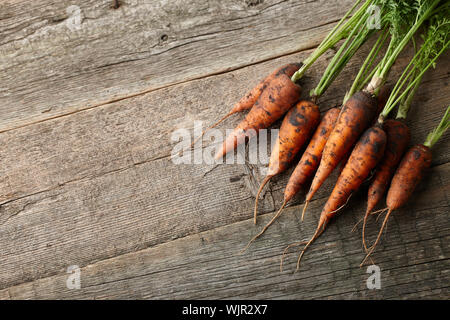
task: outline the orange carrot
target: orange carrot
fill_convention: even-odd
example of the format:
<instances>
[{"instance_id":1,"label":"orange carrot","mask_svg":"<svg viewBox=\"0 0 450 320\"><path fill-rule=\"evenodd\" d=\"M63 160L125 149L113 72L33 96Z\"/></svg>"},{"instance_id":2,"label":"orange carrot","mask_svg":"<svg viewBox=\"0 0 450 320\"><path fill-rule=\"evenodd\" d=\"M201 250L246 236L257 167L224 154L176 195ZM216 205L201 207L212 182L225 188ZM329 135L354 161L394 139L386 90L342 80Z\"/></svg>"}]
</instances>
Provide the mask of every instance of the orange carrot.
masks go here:
<instances>
[{"instance_id":1,"label":"orange carrot","mask_svg":"<svg viewBox=\"0 0 450 320\"><path fill-rule=\"evenodd\" d=\"M270 81L265 90L263 91L254 105L243 121L241 121L231 134L225 140L221 149L215 154L215 159L220 159L227 153L235 149L237 145L245 142L246 138L250 138L255 135L260 129L267 128L277 120L291 108L293 104L299 100L301 91L301 87L293 82L286 74L281 74Z\"/></svg>"},{"instance_id":2,"label":"orange carrot","mask_svg":"<svg viewBox=\"0 0 450 320\"><path fill-rule=\"evenodd\" d=\"M387 212L375 242L368 252L361 264L361 267L367 259L374 251L381 238L382 233L386 225L390 215L394 210L398 209L406 204L418 184L422 179L426 169L430 167L432 156L431 150L429 147L422 145L415 145L405 154L393 178L387 194Z\"/></svg>"},{"instance_id":3,"label":"orange carrot","mask_svg":"<svg viewBox=\"0 0 450 320\"><path fill-rule=\"evenodd\" d=\"M242 112L251 109L259 97L273 79L283 74L290 77L303 65L300 63L291 63L281 67L277 69L265 78L258 83L257 85L241 98L227 114L215 123L203 130L200 136L195 139L191 146L192 147L198 140L202 138L205 133L210 129L214 128L229 117L236 113Z\"/></svg>"},{"instance_id":4,"label":"orange carrot","mask_svg":"<svg viewBox=\"0 0 450 320\"><path fill-rule=\"evenodd\" d=\"M258 84L239 100L232 109L226 116L226 117L231 115L235 113L241 112L252 108L254 104L257 100L261 94L267 87L271 81L273 79L283 74L289 77L289 78L301 67L302 63L290 63L279 68L269 75Z\"/></svg>"},{"instance_id":5,"label":"orange carrot","mask_svg":"<svg viewBox=\"0 0 450 320\"><path fill-rule=\"evenodd\" d=\"M284 202L291 200L312 176L317 168L321 159L323 149L336 122L339 115L340 109L338 108L332 108L326 112L315 132L300 160L287 183L284 194Z\"/></svg>"},{"instance_id":6,"label":"orange carrot","mask_svg":"<svg viewBox=\"0 0 450 320\"><path fill-rule=\"evenodd\" d=\"M281 214L286 204L297 194L300 189L308 180L313 174L319 163L325 143L336 121L340 111L338 108L333 108L328 110L321 121L294 171L293 172L288 182L284 192L284 200L282 205L270 222L266 224L259 234L253 237L244 250L248 248L250 244L263 234L270 226Z\"/></svg>"},{"instance_id":7,"label":"orange carrot","mask_svg":"<svg viewBox=\"0 0 450 320\"><path fill-rule=\"evenodd\" d=\"M384 157L377 167L374 177L369 187L367 209L364 217L363 230L363 236L362 234L364 248L368 250L365 241L365 228L368 216L373 210L384 194L397 167L405 151L410 140L410 130L404 122L405 121L389 119L384 122L383 127L387 136L387 142Z\"/></svg>"},{"instance_id":8,"label":"orange carrot","mask_svg":"<svg viewBox=\"0 0 450 320\"><path fill-rule=\"evenodd\" d=\"M360 186L368 176L373 168L375 167L383 155L386 143L386 135L379 124L368 129L359 140L351 154L349 159L344 169L340 175L337 182L321 213L316 231L313 236L306 245L299 256L297 264L297 269L299 268L301 259L306 250L317 238L325 228L330 219L335 216L338 211L345 205L351 196Z\"/></svg>"},{"instance_id":9,"label":"orange carrot","mask_svg":"<svg viewBox=\"0 0 450 320\"><path fill-rule=\"evenodd\" d=\"M423 145L416 145L408 150L408 151L403 158L392 180L387 197L387 205L390 211L395 210L405 205L408 200L411 196L414 190L423 177L425 170L430 167L432 158L431 148Z\"/></svg>"},{"instance_id":10,"label":"orange carrot","mask_svg":"<svg viewBox=\"0 0 450 320\"><path fill-rule=\"evenodd\" d=\"M280 128L279 135L272 151L266 176L261 185L258 191L255 202L254 219L256 225L257 209L259 196L263 188L272 177L286 170L298 152L309 138L319 123L320 117L320 112L318 106L309 101L299 101L286 115Z\"/></svg>"},{"instance_id":11,"label":"orange carrot","mask_svg":"<svg viewBox=\"0 0 450 320\"><path fill-rule=\"evenodd\" d=\"M388 191L387 198L387 212L375 242L370 249L361 264L361 267L367 259L374 251L380 240L383 231L392 212L405 205L411 196L416 187L422 179L426 170L430 167L432 158L431 149L434 145L446 131L450 126L450 107L449 105L440 123L427 137L423 145L416 145L409 149L401 160L400 164L395 173Z\"/></svg>"},{"instance_id":12,"label":"orange carrot","mask_svg":"<svg viewBox=\"0 0 450 320\"><path fill-rule=\"evenodd\" d=\"M392 86L388 85L383 85L379 90L377 97L376 95L377 105L377 110L376 115L378 116L381 112L386 104L392 90ZM350 156L351 152L353 148L350 148L350 149L345 155L342 159L339 165L339 175L343 170ZM376 118L373 123L376 124L377 120Z\"/></svg>"},{"instance_id":13,"label":"orange carrot","mask_svg":"<svg viewBox=\"0 0 450 320\"><path fill-rule=\"evenodd\" d=\"M324 148L322 158L318 169L313 180L309 191L307 195L303 212L304 213L313 196L338 164L343 158L357 140L361 134L371 123L376 115L377 107L377 101L372 95L364 91L359 91L349 98L343 107L341 113L333 130Z\"/></svg>"}]
</instances>

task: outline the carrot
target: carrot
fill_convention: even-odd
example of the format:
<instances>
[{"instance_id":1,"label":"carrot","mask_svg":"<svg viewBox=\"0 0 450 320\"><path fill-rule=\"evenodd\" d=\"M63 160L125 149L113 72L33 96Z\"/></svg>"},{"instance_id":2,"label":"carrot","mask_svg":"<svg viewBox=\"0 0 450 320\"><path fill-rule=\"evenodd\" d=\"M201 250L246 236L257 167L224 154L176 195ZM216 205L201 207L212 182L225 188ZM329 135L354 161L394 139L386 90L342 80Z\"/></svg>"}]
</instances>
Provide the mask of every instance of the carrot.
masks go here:
<instances>
[{"instance_id":1,"label":"carrot","mask_svg":"<svg viewBox=\"0 0 450 320\"><path fill-rule=\"evenodd\" d=\"M348 161L322 211L319 220L317 228L313 236L305 246L298 258L297 269L299 268L301 259L307 249L317 238L325 228L330 219L334 217L339 210L345 205L351 196L361 185L379 161L383 155L386 143L386 135L379 124L368 129L362 136L356 145Z\"/></svg>"},{"instance_id":2,"label":"carrot","mask_svg":"<svg viewBox=\"0 0 450 320\"><path fill-rule=\"evenodd\" d=\"M361 267L374 251L381 238L383 231L392 212L400 208L405 205L412 195L415 189L422 179L426 171L431 166L432 154L431 149L438 140L450 126L450 106L449 106L439 125L428 135L424 144L414 146L408 150L402 159L392 179L387 195L386 203L387 205L387 212L375 242L370 249L361 264Z\"/></svg>"},{"instance_id":3,"label":"carrot","mask_svg":"<svg viewBox=\"0 0 450 320\"><path fill-rule=\"evenodd\" d=\"M284 194L284 204L291 200L314 173L319 163L322 156L322 152L326 142L337 120L340 110L337 108L332 108L326 112L315 132L299 162L287 183Z\"/></svg>"},{"instance_id":4,"label":"carrot","mask_svg":"<svg viewBox=\"0 0 450 320\"><path fill-rule=\"evenodd\" d=\"M302 215L306 210L307 206L316 192L357 140L362 132L369 126L375 116L377 109L377 103L375 98L370 94L364 91L359 91L350 97L342 108L341 113L331 134L325 145L320 163L311 185L310 189L306 197L305 204Z\"/></svg>"},{"instance_id":5,"label":"carrot","mask_svg":"<svg viewBox=\"0 0 450 320\"><path fill-rule=\"evenodd\" d=\"M434 10L439 3L439 0L431 0L422 2L415 6L411 6L406 2L401 2L389 9L390 14L386 15L386 20L389 21L389 29L391 33L391 39L389 45L383 58L373 71L373 75L365 90L353 93L354 88L360 86L364 81L355 80L354 84L348 95L350 97L345 104L335 128L325 146L322 159L306 198L304 211L314 195L354 143L375 118L377 107L376 100L373 96L377 93L384 82L392 66L399 55L415 33L426 20L436 12ZM372 52L377 52L378 49L371 51L356 78L357 79L364 79L363 75L367 66L367 61L371 60Z\"/></svg>"},{"instance_id":6,"label":"carrot","mask_svg":"<svg viewBox=\"0 0 450 320\"><path fill-rule=\"evenodd\" d=\"M362 0L357 0L350 10L342 17L338 23L322 41L319 45L303 62L301 67L291 76L291 83L283 83L286 87L283 92L276 82L281 82L285 75L281 75L273 79L268 83L266 88L260 95L246 118L235 129L227 138L222 147L216 154L215 158L219 159L232 150L239 144L245 142L246 137L250 138L257 134L253 132L246 134L247 130L257 131L262 128L266 128L278 119L282 114L286 112L297 99L293 99L296 95L294 91L300 92L300 88L292 89L294 85L303 77L305 73L318 58L344 38L346 39L338 51L339 55L333 59L320 82L312 96L319 96L332 82L343 67L363 43L368 39L369 35L373 33L373 29L367 28L365 24L370 16L367 10L371 5L382 1L380 0L367 0L357 9Z\"/></svg>"},{"instance_id":7,"label":"carrot","mask_svg":"<svg viewBox=\"0 0 450 320\"><path fill-rule=\"evenodd\" d=\"M201 139L208 130L214 128L229 117L236 113L242 112L251 109L259 97L273 79L283 74L290 77L303 65L300 63L291 63L281 67L277 69L265 78L259 82L256 86L245 94L234 106L227 114L215 123L203 130L200 136L196 138L192 144L191 143L191 147L200 139Z\"/></svg>"},{"instance_id":8,"label":"carrot","mask_svg":"<svg viewBox=\"0 0 450 320\"><path fill-rule=\"evenodd\" d=\"M366 256L362 263L371 255L377 244L391 212L404 204L421 178L422 172L431 160L431 153L429 149L439 138L450 124L448 118L449 108L438 127L428 136L424 146L417 146L407 153L392 181L388 194L388 208L380 211L388 210L380 232L375 243L369 252L365 240L365 227L368 215L382 196L405 149L409 140L409 129L401 122L392 120L390 130L387 153L385 158L369 191L368 206L364 219L362 238ZM448 37L450 30L448 22L448 10L438 10L436 15L432 17L430 23L422 37L425 41L402 73L392 91L381 114L380 119L386 118L390 111L399 103L399 108L396 119L405 119L410 108L412 99L426 70L434 65L435 61L446 49L450 44ZM410 170L416 169L417 172L406 172L406 167Z\"/></svg>"},{"instance_id":9,"label":"carrot","mask_svg":"<svg viewBox=\"0 0 450 320\"><path fill-rule=\"evenodd\" d=\"M416 145L409 149L402 160L402 161L392 180L387 197L387 205L390 211L395 210L405 205L407 201L410 197L418 184L422 179L425 169L430 168L432 157L431 149L429 147L422 145Z\"/></svg>"},{"instance_id":10,"label":"carrot","mask_svg":"<svg viewBox=\"0 0 450 320\"><path fill-rule=\"evenodd\" d=\"M368 189L368 199L366 212L363 219L362 238L364 249L368 251L365 239L365 230L368 217L382 197L389 185L391 179L405 151L410 140L410 131L407 125L402 120L391 120L391 119L384 122L383 127L387 136L387 141L384 158L377 167L374 177Z\"/></svg>"},{"instance_id":11,"label":"carrot","mask_svg":"<svg viewBox=\"0 0 450 320\"><path fill-rule=\"evenodd\" d=\"M259 196L263 188L272 177L286 170L298 152L309 138L319 123L320 117L320 112L317 105L309 101L299 101L286 115L280 128L279 135L272 151L266 176L260 186L255 201L254 218L254 222L256 225L257 209Z\"/></svg>"},{"instance_id":12,"label":"carrot","mask_svg":"<svg viewBox=\"0 0 450 320\"><path fill-rule=\"evenodd\" d=\"M244 143L246 138L250 138L255 135L260 129L267 128L277 120L291 108L293 104L299 100L301 91L301 87L293 82L288 76L282 74L273 79L259 97L252 108L243 121L241 121L231 134L225 140L221 149L215 154L215 159L220 159L228 152L235 149L238 144Z\"/></svg>"},{"instance_id":13,"label":"carrot","mask_svg":"<svg viewBox=\"0 0 450 320\"><path fill-rule=\"evenodd\" d=\"M364 225L368 216L372 211L376 205L381 199L385 192L394 173L396 168L400 161L407 147L410 140L410 131L407 125L403 121L390 119L384 122L383 127L387 136L387 141L384 158L377 167L376 172L368 190L368 200L366 213L364 217ZM364 227L363 225L363 242L365 242L364 237Z\"/></svg>"},{"instance_id":14,"label":"carrot","mask_svg":"<svg viewBox=\"0 0 450 320\"><path fill-rule=\"evenodd\" d=\"M392 212L397 209L405 205L416 187L421 180L425 171L431 164L432 155L430 148L423 145L417 145L410 148L403 158L393 178L387 194L387 207L388 211L383 222L374 245L368 250L366 245L365 247L367 254L363 261L361 263L361 267L367 259L374 251L381 238L382 233Z\"/></svg>"},{"instance_id":15,"label":"carrot","mask_svg":"<svg viewBox=\"0 0 450 320\"><path fill-rule=\"evenodd\" d=\"M267 87L268 85L274 78L283 74L289 77L289 78L301 67L302 63L290 63L279 68L269 75L264 79L256 86L240 99L240 100L232 109L227 116L231 115L235 113L244 111L252 108L254 104L257 100L261 94Z\"/></svg>"},{"instance_id":16,"label":"carrot","mask_svg":"<svg viewBox=\"0 0 450 320\"><path fill-rule=\"evenodd\" d=\"M393 88L389 85L382 85L380 89L378 94L376 98L377 102L377 108L376 115L379 115L380 113L383 109L386 103L392 89ZM352 149L351 147L350 149L345 155L342 159L339 166L339 175L343 170L350 156ZM375 125L377 120L375 120L374 123Z\"/></svg>"}]
</instances>

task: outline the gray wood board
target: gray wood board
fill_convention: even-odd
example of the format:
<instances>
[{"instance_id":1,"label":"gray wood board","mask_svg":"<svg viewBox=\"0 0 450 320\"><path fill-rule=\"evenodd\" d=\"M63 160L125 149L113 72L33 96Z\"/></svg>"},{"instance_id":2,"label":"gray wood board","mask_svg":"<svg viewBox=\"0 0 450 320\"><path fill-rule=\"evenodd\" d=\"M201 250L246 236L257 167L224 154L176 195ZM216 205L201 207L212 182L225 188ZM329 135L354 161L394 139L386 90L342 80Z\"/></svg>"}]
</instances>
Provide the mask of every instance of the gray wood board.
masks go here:
<instances>
[{"instance_id":1,"label":"gray wood board","mask_svg":"<svg viewBox=\"0 0 450 320\"><path fill-rule=\"evenodd\" d=\"M389 298L448 297L448 256L449 132L443 137L434 150L433 168L408 207L395 216L376 258L383 270L383 290L374 292L365 290L366 271L357 267L362 256L358 234L347 233L364 210L364 189L353 198L349 206L312 249L301 272L295 276L277 271L280 250L291 242L311 235L321 208L336 176L326 183L311 206L307 220L301 225L296 220L304 194L297 196L284 216L245 256L235 254L257 230L250 221L256 189L262 178L257 165L175 165L168 159L175 142L170 140L171 133L178 128L192 129L194 119L211 123L224 113L253 85L279 65L304 59L332 26L353 1L169 1L124 1L118 10L111 9L111 1L78 1L83 17L80 30L71 31L67 24L75 21L66 11L71 2L30 1L17 0L0 3L0 145L0 177L0 290L0 299L19 298L253 298ZM448 101L448 71L449 55L441 58L436 70L427 74L418 92L409 121L413 134L413 142L422 142L431 128L437 124ZM363 54L358 54L321 100L322 111L340 103L362 60ZM288 172L272 181L260 204L261 223L279 206ZM329 53L318 61L302 81L304 97L317 81L330 58ZM69 265L82 266L82 290L69 292L65 285ZM400 73L406 61L407 53L392 70L391 79ZM220 128L231 128L243 118L239 114ZM296 255L289 255L287 268L292 270ZM367 231L374 235L378 226L372 223Z\"/></svg>"},{"instance_id":2,"label":"gray wood board","mask_svg":"<svg viewBox=\"0 0 450 320\"><path fill-rule=\"evenodd\" d=\"M112 0L46 1L15 1L0 2L0 113L0 132L6 130L104 104L108 102L166 86L231 70L309 48L317 44L351 5L352 0L338 1L289 1L267 0L263 1L209 0L177 0L165 1L123 0L119 9L112 9Z\"/></svg>"},{"instance_id":3,"label":"gray wood board","mask_svg":"<svg viewBox=\"0 0 450 320\"><path fill-rule=\"evenodd\" d=\"M239 253L247 240L257 232L251 219L242 221L92 264L82 268L80 274L80 289L68 289L66 283L69 276L63 271L57 275L1 290L0 297L7 299L226 299L337 299L384 299L427 298L448 299L450 282L448 241L450 240L449 215L447 196L449 189L449 163L433 168L408 206L393 215L383 239L373 257L381 270L381 290L368 290L366 286L367 277L366 268L358 266L364 256L361 246L361 228L351 234L351 229L362 213L363 199L350 204L342 214L329 225L328 229L317 241L306 254L300 270L293 274L299 250L292 249L286 256L284 271L280 274L279 265L281 252L287 245L312 235L323 201L314 201L304 223L299 222L300 205L288 208L285 214L244 254ZM371 218L369 222L368 237L372 242L380 223ZM272 215L261 216L260 225L267 222Z\"/></svg>"}]
</instances>

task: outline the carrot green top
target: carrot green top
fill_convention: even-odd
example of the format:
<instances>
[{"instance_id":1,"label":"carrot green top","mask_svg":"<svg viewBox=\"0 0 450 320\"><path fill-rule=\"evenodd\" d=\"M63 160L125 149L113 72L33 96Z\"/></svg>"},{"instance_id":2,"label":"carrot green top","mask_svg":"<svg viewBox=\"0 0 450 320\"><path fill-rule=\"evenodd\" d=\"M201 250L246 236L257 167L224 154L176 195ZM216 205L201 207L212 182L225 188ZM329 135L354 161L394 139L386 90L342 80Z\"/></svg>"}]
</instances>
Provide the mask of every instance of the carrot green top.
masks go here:
<instances>
[{"instance_id":1,"label":"carrot green top","mask_svg":"<svg viewBox=\"0 0 450 320\"><path fill-rule=\"evenodd\" d=\"M369 6L378 1L376 0L366 0L364 4L357 9L358 5L363 1L361 0L357 0L350 10L346 13L338 23L323 40L320 44L308 58L303 61L303 65L291 78L293 82L297 82L304 74L315 61L329 49L336 45L339 41L347 37L353 28L357 25L361 18L366 12ZM348 18L351 14L352 16Z\"/></svg>"},{"instance_id":2,"label":"carrot green top","mask_svg":"<svg viewBox=\"0 0 450 320\"><path fill-rule=\"evenodd\" d=\"M400 1L394 0L386 0L386 6L388 7L387 14L382 18L387 20L389 25L389 30L391 37L388 47L384 56L375 69L374 75L367 87L366 91L373 93L384 83L391 68L400 53L411 39L422 24L436 13L435 9L442 0L404 0Z\"/></svg>"},{"instance_id":3,"label":"carrot green top","mask_svg":"<svg viewBox=\"0 0 450 320\"><path fill-rule=\"evenodd\" d=\"M437 8L440 9L430 19L429 23L422 36L424 42L419 50L415 54L399 78L391 93L381 114L379 117L386 118L392 109L399 103L399 110L396 118L405 118L409 110L412 99L424 74L430 67L434 67L437 59L450 45L450 3Z\"/></svg>"},{"instance_id":4,"label":"carrot green top","mask_svg":"<svg viewBox=\"0 0 450 320\"><path fill-rule=\"evenodd\" d=\"M366 11L361 14L346 37L346 39L332 58L317 86L310 93L311 97L314 99L322 95L331 84L360 47L364 44L377 29L369 26L369 22L373 19L370 8L367 8ZM372 2L372 5L376 5L379 9L382 4L383 0L377 0ZM382 26L380 22L380 29L384 27L384 20ZM386 7L382 6L383 10Z\"/></svg>"},{"instance_id":5,"label":"carrot green top","mask_svg":"<svg viewBox=\"0 0 450 320\"><path fill-rule=\"evenodd\" d=\"M446 112L438 126L431 132L429 134L426 139L424 143L424 145L430 148L434 146L434 145L450 126L450 106L448 106Z\"/></svg>"}]
</instances>

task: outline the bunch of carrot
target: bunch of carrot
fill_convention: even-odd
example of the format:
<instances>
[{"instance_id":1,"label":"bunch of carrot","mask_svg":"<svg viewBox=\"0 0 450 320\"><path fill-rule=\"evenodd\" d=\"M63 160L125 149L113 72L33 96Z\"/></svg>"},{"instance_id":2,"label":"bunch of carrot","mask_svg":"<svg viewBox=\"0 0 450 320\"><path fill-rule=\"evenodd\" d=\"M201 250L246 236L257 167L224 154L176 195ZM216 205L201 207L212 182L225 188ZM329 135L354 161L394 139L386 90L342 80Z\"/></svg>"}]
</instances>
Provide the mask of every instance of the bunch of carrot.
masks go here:
<instances>
[{"instance_id":1,"label":"bunch of carrot","mask_svg":"<svg viewBox=\"0 0 450 320\"><path fill-rule=\"evenodd\" d=\"M341 172L333 190L321 213L316 231L309 241L302 242L305 246L298 257L297 270L305 250L321 235L329 221L346 205L352 195L371 174L375 169L369 189L367 210L363 220L363 246L367 256L363 262L373 253L390 213L405 204L431 161L431 148L450 125L449 108L439 125L429 136L424 144L412 148L403 156L410 139L410 132L404 121L410 108L412 99L425 72L434 65L437 58L449 47L449 4L439 0L366 0L363 4L358 0L309 57L301 64L289 64L278 69L264 79L241 99L227 115L209 128L215 126L233 114L246 110L251 110L227 138L216 154L217 160L257 134L259 130L267 128L284 115L277 140L272 150L267 173L255 198L254 222L256 223L258 201L261 190L271 178L285 171L293 162L297 153L309 142L287 184L282 205L273 218L250 242L245 249L277 219L286 205L301 188L313 177L302 214L302 220L311 199L335 168L341 163ZM321 117L317 101L359 48L373 35L378 33L378 38L366 58L345 97L341 108L332 108ZM309 100L300 100L301 88L297 83L313 63L329 49L336 46L340 41L341 45L330 62L316 88L311 91ZM390 69L408 43L414 40L414 34L424 25L423 43L390 92L385 85ZM367 218L380 201L387 189L387 213L375 244L368 249L365 239L365 229ZM367 29L367 22L370 17L367 9L373 4L381 7L381 31ZM390 38L387 48L378 63L375 63L387 38ZM386 119L397 105L399 109L396 119Z\"/></svg>"}]
</instances>

